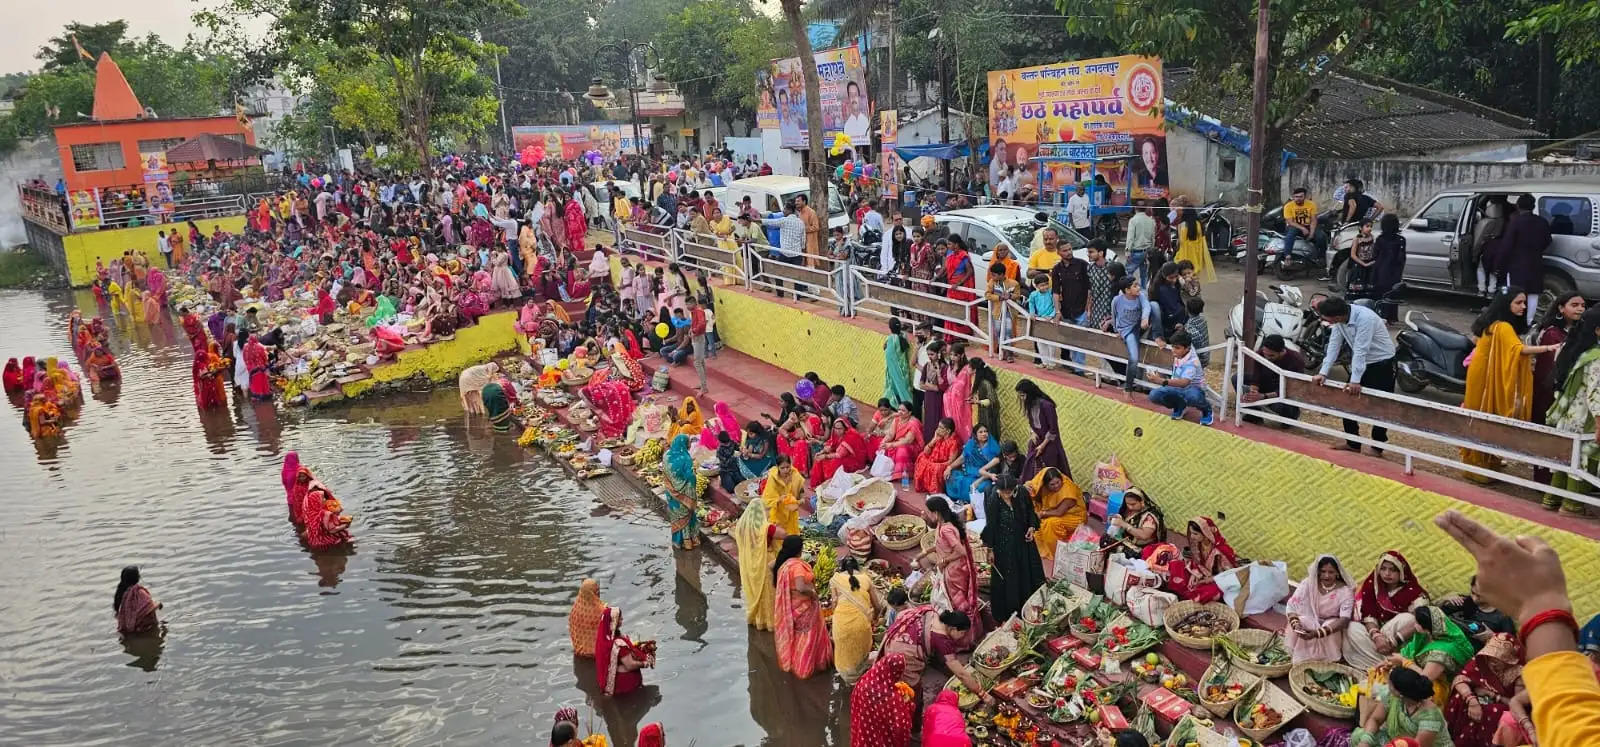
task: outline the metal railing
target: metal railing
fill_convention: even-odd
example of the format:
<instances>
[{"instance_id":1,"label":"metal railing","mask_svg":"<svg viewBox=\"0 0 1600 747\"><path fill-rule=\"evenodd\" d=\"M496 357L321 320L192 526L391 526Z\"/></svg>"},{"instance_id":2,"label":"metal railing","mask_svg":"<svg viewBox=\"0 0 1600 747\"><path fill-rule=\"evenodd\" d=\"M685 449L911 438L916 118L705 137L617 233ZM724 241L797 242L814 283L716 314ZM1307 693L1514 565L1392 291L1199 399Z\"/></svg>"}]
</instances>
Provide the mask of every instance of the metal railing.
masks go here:
<instances>
[{"instance_id":1,"label":"metal railing","mask_svg":"<svg viewBox=\"0 0 1600 747\"><path fill-rule=\"evenodd\" d=\"M1339 384L1314 385L1308 375L1288 372L1232 339L1197 349L1213 358L1206 368L1206 393L1218 419L1232 415L1236 425L1249 418L1379 448L1402 456L1407 475L1421 461L1600 507L1600 497L1552 487L1513 470L1515 464L1570 476L1600 490L1600 477L1585 469L1584 445L1596 439L1593 433L1579 434L1403 395L1366 389L1357 397L1348 396ZM664 262L677 262L712 273L723 273L749 289L769 293L795 293L794 283L811 286L797 296L834 304L841 315L937 322L940 332L989 347L992 352L1012 354L1077 369L1097 385L1126 383L1129 358L1124 341L1113 333L1029 314L1023 306L1008 300L997 314L987 298L949 298L950 286L937 282L881 276L875 269L832 258L810 257L805 265L772 260L766 244L745 244L736 253L716 244L713 237L697 237L683 230L664 230L658 234L624 227L621 232L624 249ZM1403 442L1381 441L1300 417L1307 413L1383 428L1405 437ZM1138 370L1171 374L1171 355L1151 340L1140 339ZM1246 366L1255 366L1257 385L1263 376L1277 376L1276 394L1254 394L1246 384ZM1156 385L1136 376L1132 386L1146 391ZM1462 449L1486 455L1468 462Z\"/></svg>"},{"instance_id":2,"label":"metal railing","mask_svg":"<svg viewBox=\"0 0 1600 747\"><path fill-rule=\"evenodd\" d=\"M169 212L152 210L149 197L151 186L143 183L105 187L92 190L98 201L100 220L97 226L81 227L68 224L63 199L52 191L26 186L18 188L25 215L37 222L48 224L64 233L120 228L157 223L178 223L191 219L241 215L259 198L271 195L290 185L276 174L244 174L214 178L187 178L180 174L169 182L173 209Z\"/></svg>"}]
</instances>

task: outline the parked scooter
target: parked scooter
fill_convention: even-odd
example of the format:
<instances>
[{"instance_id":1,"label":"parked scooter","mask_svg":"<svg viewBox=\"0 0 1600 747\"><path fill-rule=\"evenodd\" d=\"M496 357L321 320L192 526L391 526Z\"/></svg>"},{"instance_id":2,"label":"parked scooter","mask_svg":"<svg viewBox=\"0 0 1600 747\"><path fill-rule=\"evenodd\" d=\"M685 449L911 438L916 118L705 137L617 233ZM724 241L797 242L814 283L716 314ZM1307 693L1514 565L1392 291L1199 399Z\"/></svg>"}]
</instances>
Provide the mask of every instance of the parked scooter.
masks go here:
<instances>
[{"instance_id":1,"label":"parked scooter","mask_svg":"<svg viewBox=\"0 0 1600 747\"><path fill-rule=\"evenodd\" d=\"M1220 193L1218 199L1197 208L1197 215L1206 238L1208 251L1213 257L1226 255L1232 252L1231 239L1234 229L1232 221L1228 217L1227 206Z\"/></svg>"},{"instance_id":2,"label":"parked scooter","mask_svg":"<svg viewBox=\"0 0 1600 747\"><path fill-rule=\"evenodd\" d=\"M1447 392L1464 394L1467 365L1464 358L1474 349L1474 339L1443 324L1432 322L1426 314L1413 310L1405 315L1404 323L1407 328L1400 332L1396 340L1395 371L1396 383L1403 392L1416 394L1430 385Z\"/></svg>"},{"instance_id":3,"label":"parked scooter","mask_svg":"<svg viewBox=\"0 0 1600 747\"><path fill-rule=\"evenodd\" d=\"M1262 339L1269 335L1281 335L1290 349L1300 350L1302 338L1310 311L1309 307L1304 306L1302 293L1296 286L1274 285L1270 288L1276 295L1275 301L1262 291L1258 291L1253 308L1257 321L1256 340L1250 342L1252 349L1259 347ZM1245 307L1243 299L1231 309L1225 334L1228 339L1241 339L1243 332Z\"/></svg>"}]
</instances>

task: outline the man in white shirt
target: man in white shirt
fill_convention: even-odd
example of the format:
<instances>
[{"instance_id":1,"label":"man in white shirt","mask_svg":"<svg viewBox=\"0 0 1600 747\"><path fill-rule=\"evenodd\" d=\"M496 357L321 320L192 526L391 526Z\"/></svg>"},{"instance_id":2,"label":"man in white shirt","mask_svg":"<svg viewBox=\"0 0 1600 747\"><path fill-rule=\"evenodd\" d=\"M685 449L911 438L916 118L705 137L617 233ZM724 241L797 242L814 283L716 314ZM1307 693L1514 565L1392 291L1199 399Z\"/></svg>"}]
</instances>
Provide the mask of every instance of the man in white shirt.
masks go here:
<instances>
[{"instance_id":1,"label":"man in white shirt","mask_svg":"<svg viewBox=\"0 0 1600 747\"><path fill-rule=\"evenodd\" d=\"M844 131L853 143L859 146L869 144L870 118L866 112L861 87L856 81L849 81L846 86L846 95L844 105Z\"/></svg>"},{"instance_id":2,"label":"man in white shirt","mask_svg":"<svg viewBox=\"0 0 1600 747\"><path fill-rule=\"evenodd\" d=\"M885 233L883 215L877 211L878 204L875 200L868 203L868 210L863 216L860 228L862 240L870 240L867 231L875 231L880 235Z\"/></svg>"},{"instance_id":3,"label":"man in white shirt","mask_svg":"<svg viewBox=\"0 0 1600 747\"><path fill-rule=\"evenodd\" d=\"M1344 388L1347 394L1359 395L1364 388L1393 393L1395 384L1394 344L1381 317L1375 312L1363 306L1352 305L1343 299L1335 297L1321 301L1316 309L1322 321L1332 326L1331 333L1321 368L1311 381L1319 386L1324 383L1331 368L1345 346L1349 344L1352 355L1348 370L1351 378ZM1371 439L1380 443L1387 442L1387 429L1373 425ZM1360 435L1357 421L1346 419L1343 424L1346 433L1353 436ZM1359 452L1360 443L1348 440L1344 445L1334 447ZM1373 447L1375 453L1381 455L1382 447Z\"/></svg>"},{"instance_id":4,"label":"man in white shirt","mask_svg":"<svg viewBox=\"0 0 1600 747\"><path fill-rule=\"evenodd\" d=\"M1016 193L1018 186L1018 182L1015 171L1012 169L1008 168L1005 174L996 186L996 198L1002 204L1012 204L1016 197Z\"/></svg>"},{"instance_id":5,"label":"man in white shirt","mask_svg":"<svg viewBox=\"0 0 1600 747\"><path fill-rule=\"evenodd\" d=\"M1067 209L1074 229L1088 238L1092 238L1092 224L1090 219L1088 198L1074 187L1069 186L1065 188L1069 195L1067 203Z\"/></svg>"},{"instance_id":6,"label":"man in white shirt","mask_svg":"<svg viewBox=\"0 0 1600 747\"><path fill-rule=\"evenodd\" d=\"M770 249L767 259L795 265L803 264L806 242L806 229L804 220L795 212L795 206L791 203L784 203L784 215L780 218L767 218L762 220L765 225L778 227L780 236L779 246ZM775 294L779 299L783 297L782 282L774 278L773 282ZM808 292L808 287L796 281L795 286L797 300L802 292Z\"/></svg>"},{"instance_id":7,"label":"man in white shirt","mask_svg":"<svg viewBox=\"0 0 1600 747\"><path fill-rule=\"evenodd\" d=\"M158 231L158 249L162 255L169 269L173 268L172 255L172 247L170 241L164 231Z\"/></svg>"}]
</instances>

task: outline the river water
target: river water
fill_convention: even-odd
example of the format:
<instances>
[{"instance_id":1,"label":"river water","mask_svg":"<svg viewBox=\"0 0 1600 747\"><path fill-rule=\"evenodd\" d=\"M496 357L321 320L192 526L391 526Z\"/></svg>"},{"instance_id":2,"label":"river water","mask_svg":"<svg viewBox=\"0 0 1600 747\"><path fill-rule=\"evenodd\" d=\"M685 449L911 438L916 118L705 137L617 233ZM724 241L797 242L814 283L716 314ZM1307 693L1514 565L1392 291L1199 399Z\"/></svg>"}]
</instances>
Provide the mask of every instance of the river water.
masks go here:
<instances>
[{"instance_id":1,"label":"river water","mask_svg":"<svg viewBox=\"0 0 1600 747\"><path fill-rule=\"evenodd\" d=\"M825 675L801 682L778 671L770 634L749 632L733 575L705 554L671 552L664 520L628 502L610 507L545 460L462 415L453 387L308 412L247 403L202 415L191 397L189 344L171 319L157 325L115 324L112 345L125 374L120 390L91 396L57 447L38 446L15 424L0 433L0 744L49 744L544 744L554 710L570 704L617 745L633 745L639 725L661 720L674 745L844 745L846 699ZM565 619L580 579L596 577L607 602L625 610L625 633L659 641L658 668L646 671L646 690L621 699L598 697L592 662L572 657ZM89 293L0 292L0 358L50 354L74 362L65 321L75 304L88 318L99 314ZM288 450L296 450L355 517L353 551L313 555L295 539L278 473ZM165 639L128 644L118 640L110 603L122 565L136 564L164 609Z\"/></svg>"}]
</instances>

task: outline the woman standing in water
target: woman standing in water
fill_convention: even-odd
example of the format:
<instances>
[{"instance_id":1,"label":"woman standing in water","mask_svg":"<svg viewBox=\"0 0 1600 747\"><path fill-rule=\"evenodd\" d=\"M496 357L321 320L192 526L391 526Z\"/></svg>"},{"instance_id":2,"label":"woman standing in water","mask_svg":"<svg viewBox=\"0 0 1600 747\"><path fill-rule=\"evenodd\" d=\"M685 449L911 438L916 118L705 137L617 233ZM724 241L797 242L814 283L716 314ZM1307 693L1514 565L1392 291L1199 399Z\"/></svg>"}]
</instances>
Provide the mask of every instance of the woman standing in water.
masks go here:
<instances>
[{"instance_id":1,"label":"woman standing in water","mask_svg":"<svg viewBox=\"0 0 1600 747\"><path fill-rule=\"evenodd\" d=\"M120 581L114 596L113 607L117 620L118 632L123 635L134 635L155 632L159 626L157 611L163 606L154 600L149 590L140 583L141 575L137 566L128 566L122 569Z\"/></svg>"}]
</instances>

